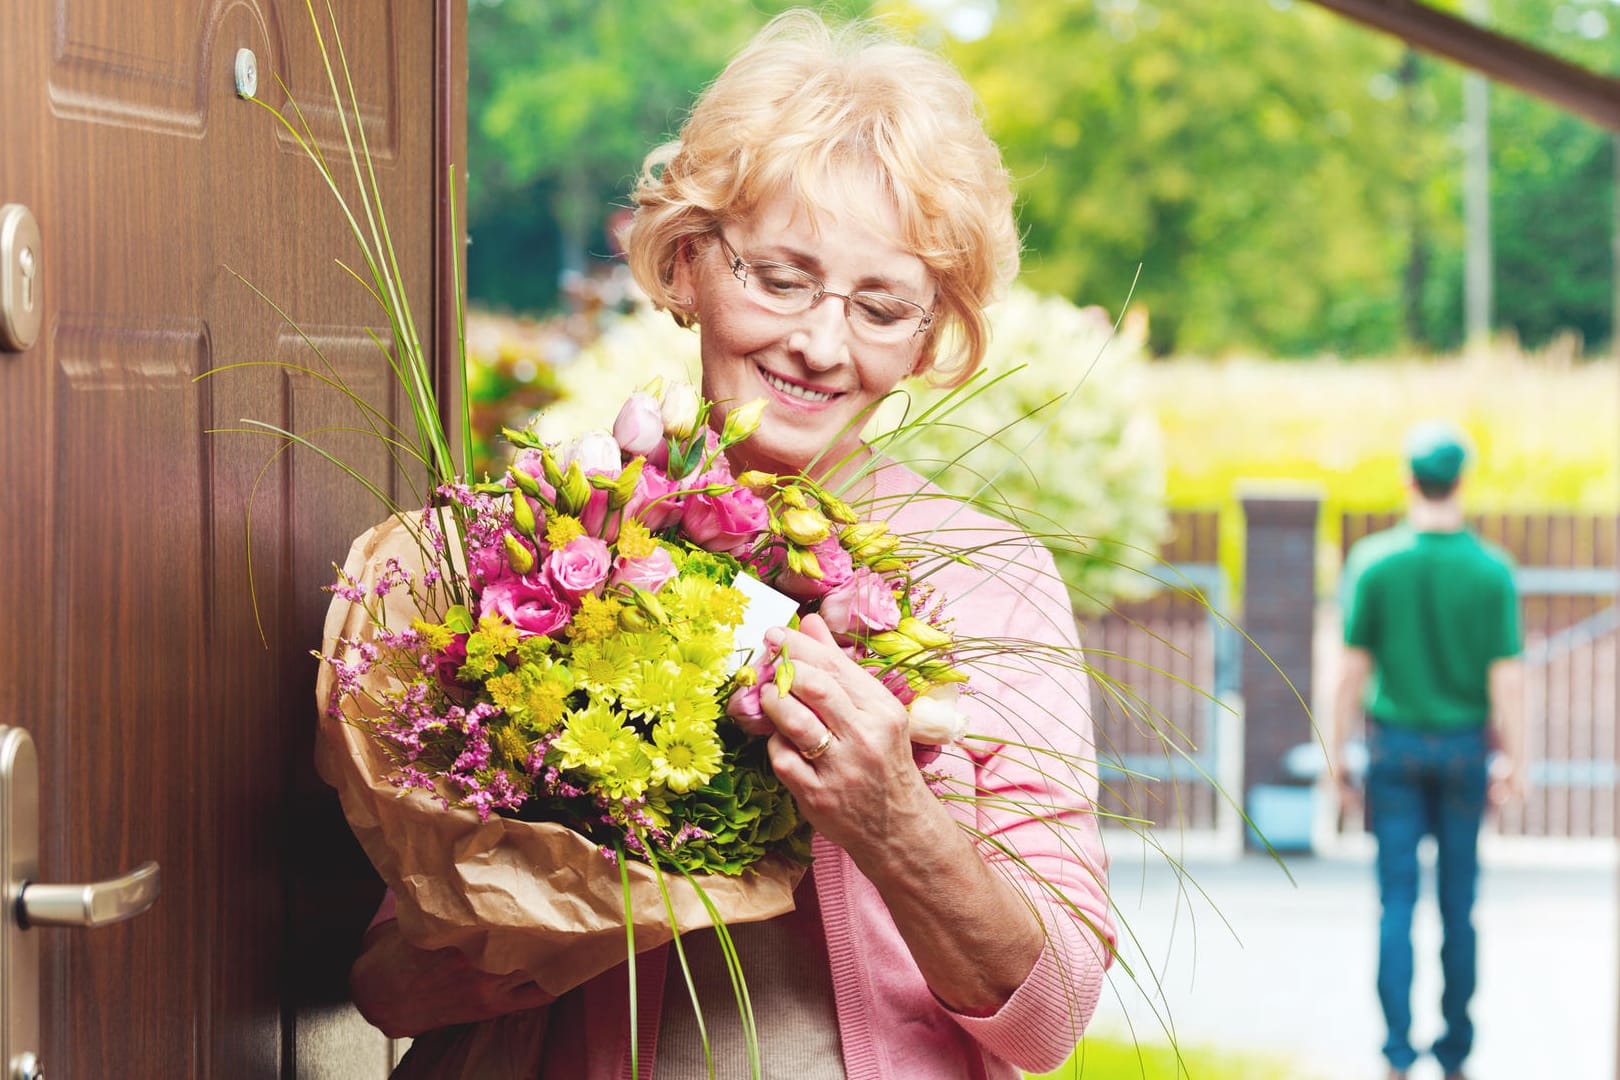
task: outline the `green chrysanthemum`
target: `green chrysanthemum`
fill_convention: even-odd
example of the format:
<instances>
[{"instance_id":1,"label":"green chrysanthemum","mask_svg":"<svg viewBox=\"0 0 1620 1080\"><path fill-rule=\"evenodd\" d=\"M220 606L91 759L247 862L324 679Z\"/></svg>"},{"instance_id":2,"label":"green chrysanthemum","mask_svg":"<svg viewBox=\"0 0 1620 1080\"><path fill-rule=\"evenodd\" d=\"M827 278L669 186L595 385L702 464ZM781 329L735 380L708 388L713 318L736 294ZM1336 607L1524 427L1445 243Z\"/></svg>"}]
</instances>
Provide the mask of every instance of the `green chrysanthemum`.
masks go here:
<instances>
[{"instance_id":1,"label":"green chrysanthemum","mask_svg":"<svg viewBox=\"0 0 1620 1080\"><path fill-rule=\"evenodd\" d=\"M595 777L600 777L613 769L616 760L627 755L640 741L623 723L618 715L603 701L595 700L582 709L568 711L563 731L552 746L559 754L558 766L565 770L583 770Z\"/></svg>"},{"instance_id":2,"label":"green chrysanthemum","mask_svg":"<svg viewBox=\"0 0 1620 1080\"><path fill-rule=\"evenodd\" d=\"M629 679L620 699L622 706L634 717L650 717L667 714L673 701L680 697L702 692L695 681L685 676L681 666L667 659L643 661L635 665L633 676Z\"/></svg>"},{"instance_id":3,"label":"green chrysanthemum","mask_svg":"<svg viewBox=\"0 0 1620 1080\"><path fill-rule=\"evenodd\" d=\"M615 637L596 643L582 643L575 646L570 659L570 667L579 685L597 695L618 696L626 692L631 685L636 663L636 654L631 641L624 637Z\"/></svg>"},{"instance_id":4,"label":"green chrysanthemum","mask_svg":"<svg viewBox=\"0 0 1620 1080\"><path fill-rule=\"evenodd\" d=\"M671 791L679 793L688 792L705 784L719 771L722 758L722 747L711 726L679 723L670 719L656 724L652 732L651 775L654 782L663 784Z\"/></svg>"},{"instance_id":5,"label":"green chrysanthemum","mask_svg":"<svg viewBox=\"0 0 1620 1080\"><path fill-rule=\"evenodd\" d=\"M726 661L734 652L734 639L729 631L718 629L684 636L676 642L676 655L683 668L692 670L698 683L708 689L718 686L726 677Z\"/></svg>"}]
</instances>

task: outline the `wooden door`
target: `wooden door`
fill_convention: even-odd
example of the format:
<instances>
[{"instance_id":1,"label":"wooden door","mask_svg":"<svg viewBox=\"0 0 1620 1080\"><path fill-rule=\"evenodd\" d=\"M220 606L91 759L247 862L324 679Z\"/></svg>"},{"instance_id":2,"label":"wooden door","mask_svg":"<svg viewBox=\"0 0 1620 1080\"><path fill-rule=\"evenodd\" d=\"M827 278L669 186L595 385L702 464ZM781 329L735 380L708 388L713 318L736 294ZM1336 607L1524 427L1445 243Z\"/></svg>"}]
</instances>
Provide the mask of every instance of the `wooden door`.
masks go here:
<instances>
[{"instance_id":1,"label":"wooden door","mask_svg":"<svg viewBox=\"0 0 1620 1080\"><path fill-rule=\"evenodd\" d=\"M0 460L6 495L0 526L0 722L29 728L39 746L43 881L98 881L150 858L161 863L162 896L148 914L99 930L44 930L43 1066L52 1079L375 1076L386 1072L387 1044L345 1004L344 970L380 890L311 766L314 659L333 560L341 562L350 538L382 515L349 479L302 451L270 460L274 444L261 436L209 433L251 417L306 431L355 423L352 410L313 379L266 367L195 379L218 364L310 358L299 338L231 272L236 271L287 308L356 388L402 417L387 367L363 330L385 325L365 293L332 263L356 256L322 180L268 113L234 92L237 51L253 51L261 98L281 105L281 74L330 155L343 146L303 0L5 0L0 3L0 203L27 204L41 227L44 329L29 351L0 353ZM464 136L464 12L459 1L336 0L341 29L424 340L447 334L446 170ZM332 444L373 475L402 483L377 444L347 436ZM250 491L258 480L251 539L259 624L250 600L246 546Z\"/></svg>"}]
</instances>

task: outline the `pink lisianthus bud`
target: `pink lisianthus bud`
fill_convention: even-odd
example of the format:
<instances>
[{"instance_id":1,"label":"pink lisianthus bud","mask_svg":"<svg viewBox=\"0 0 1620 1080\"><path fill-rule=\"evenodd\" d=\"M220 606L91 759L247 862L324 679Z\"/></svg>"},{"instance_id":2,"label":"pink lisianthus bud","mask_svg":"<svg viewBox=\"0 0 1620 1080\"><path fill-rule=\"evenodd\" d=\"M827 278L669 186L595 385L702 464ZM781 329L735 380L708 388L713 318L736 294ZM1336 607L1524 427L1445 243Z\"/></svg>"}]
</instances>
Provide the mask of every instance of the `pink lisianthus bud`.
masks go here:
<instances>
[{"instance_id":1,"label":"pink lisianthus bud","mask_svg":"<svg viewBox=\"0 0 1620 1080\"><path fill-rule=\"evenodd\" d=\"M596 591L607 579L611 566L611 553L607 543L596 537L580 536L572 539L564 546L553 550L545 559L545 571L556 588L575 601L585 593Z\"/></svg>"},{"instance_id":2,"label":"pink lisianthus bud","mask_svg":"<svg viewBox=\"0 0 1620 1080\"><path fill-rule=\"evenodd\" d=\"M508 573L508 564L506 551L502 544L490 543L474 549L470 552L468 562L469 575L475 589Z\"/></svg>"},{"instance_id":3,"label":"pink lisianthus bud","mask_svg":"<svg viewBox=\"0 0 1620 1080\"><path fill-rule=\"evenodd\" d=\"M611 545L617 538L622 516L611 512L612 492L593 488L590 493L585 505L580 511L578 516L582 526L589 535L601 538Z\"/></svg>"},{"instance_id":4,"label":"pink lisianthus bud","mask_svg":"<svg viewBox=\"0 0 1620 1080\"><path fill-rule=\"evenodd\" d=\"M622 456L619 444L610 433L599 431L591 431L579 437L564 449L558 463L566 474L570 465L577 463L584 474L599 474L617 477L622 467Z\"/></svg>"},{"instance_id":5,"label":"pink lisianthus bud","mask_svg":"<svg viewBox=\"0 0 1620 1080\"><path fill-rule=\"evenodd\" d=\"M766 504L756 495L744 488L735 488L722 494L689 496L682 518L683 530L691 541L707 550L734 553L750 547L755 538L766 529L769 516Z\"/></svg>"},{"instance_id":6,"label":"pink lisianthus bud","mask_svg":"<svg viewBox=\"0 0 1620 1080\"><path fill-rule=\"evenodd\" d=\"M663 424L659 402L653 395L645 391L634 391L621 408L613 426L612 435L624 453L632 456L648 454L664 440Z\"/></svg>"},{"instance_id":7,"label":"pink lisianthus bud","mask_svg":"<svg viewBox=\"0 0 1620 1080\"><path fill-rule=\"evenodd\" d=\"M518 629L521 635L549 635L566 626L571 616L571 607L553 589L542 572L521 575L509 574L486 585L479 598L479 615L498 614Z\"/></svg>"},{"instance_id":8,"label":"pink lisianthus bud","mask_svg":"<svg viewBox=\"0 0 1620 1080\"><path fill-rule=\"evenodd\" d=\"M834 634L873 634L892 630L900 623L901 611L888 582L880 575L862 567L856 569L846 583L829 593L822 602L820 614Z\"/></svg>"},{"instance_id":9,"label":"pink lisianthus bud","mask_svg":"<svg viewBox=\"0 0 1620 1080\"><path fill-rule=\"evenodd\" d=\"M542 451L531 449L522 451L516 456L512 467L522 471L534 480L540 499L548 505L554 503L556 494L554 486L546 480Z\"/></svg>"},{"instance_id":10,"label":"pink lisianthus bud","mask_svg":"<svg viewBox=\"0 0 1620 1080\"><path fill-rule=\"evenodd\" d=\"M691 384L683 380L671 380L662 387L660 398L660 408L664 432L677 439L683 440L692 434L696 427L700 405L698 394Z\"/></svg>"},{"instance_id":11,"label":"pink lisianthus bud","mask_svg":"<svg viewBox=\"0 0 1620 1080\"><path fill-rule=\"evenodd\" d=\"M668 551L658 546L651 555L639 558L618 557L608 582L611 587L625 586L638 588L654 594L679 573Z\"/></svg>"}]
</instances>

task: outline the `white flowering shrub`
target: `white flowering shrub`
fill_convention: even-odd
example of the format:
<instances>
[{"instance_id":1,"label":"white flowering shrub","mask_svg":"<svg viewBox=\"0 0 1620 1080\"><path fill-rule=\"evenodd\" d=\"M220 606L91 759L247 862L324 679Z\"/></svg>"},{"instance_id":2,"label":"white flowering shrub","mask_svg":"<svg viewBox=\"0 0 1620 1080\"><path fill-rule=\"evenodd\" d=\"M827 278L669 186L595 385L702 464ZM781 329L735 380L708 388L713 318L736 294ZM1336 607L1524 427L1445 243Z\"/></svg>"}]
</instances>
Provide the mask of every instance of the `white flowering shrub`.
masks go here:
<instances>
[{"instance_id":1,"label":"white flowering shrub","mask_svg":"<svg viewBox=\"0 0 1620 1080\"><path fill-rule=\"evenodd\" d=\"M991 310L993 337L983 369L942 423L930 424L897 439L891 452L955 494L971 497L988 511L1048 541L1081 612L1095 612L1116 600L1149 594L1164 575L1157 562L1158 546L1169 530L1164 496L1166 469L1161 435L1145 395L1145 319L1128 318L1117 332L1102 308L1080 308L1064 299L1015 288ZM944 392L925 390L911 394L910 415L915 418ZM893 401L874 428L896 423Z\"/></svg>"}]
</instances>

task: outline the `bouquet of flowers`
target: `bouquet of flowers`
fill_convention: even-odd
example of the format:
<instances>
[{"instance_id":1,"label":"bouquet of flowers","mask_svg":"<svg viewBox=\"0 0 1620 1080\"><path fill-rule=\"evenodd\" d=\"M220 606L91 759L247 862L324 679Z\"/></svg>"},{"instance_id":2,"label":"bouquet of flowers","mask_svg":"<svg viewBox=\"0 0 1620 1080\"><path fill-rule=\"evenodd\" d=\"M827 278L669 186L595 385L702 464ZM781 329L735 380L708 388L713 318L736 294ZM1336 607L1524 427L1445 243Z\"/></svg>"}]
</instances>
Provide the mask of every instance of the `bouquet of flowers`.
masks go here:
<instances>
[{"instance_id":1,"label":"bouquet of flowers","mask_svg":"<svg viewBox=\"0 0 1620 1080\"><path fill-rule=\"evenodd\" d=\"M853 655L914 709L914 739L941 742L960 734L965 719L953 705L963 676L951 662L952 639L929 590L907 577L912 561L882 523L861 521L846 503L807 477L730 472L724 452L755 428L764 402L732 410L718 436L706 422L710 406L682 381L637 391L622 407L613 433L593 432L561 446L508 430L520 453L501 481L441 485L439 507L392 519L362 537L335 585L318 695L325 713L323 771L339 788L351 818L377 823L360 838L400 900L402 920L428 932L425 942L469 945L508 971L518 962L555 994L622 958L622 918L641 930L638 949L662 942L681 920L665 903L636 903L637 880L650 898L665 899L664 872L681 877L703 908L699 923L739 922L781 913L783 888L809 860L809 828L767 763L763 737L746 735L725 713L757 716L761 683L791 688L793 660L758 648L765 627L791 622L801 604L815 606ZM562 865L567 889L583 874L622 882L593 894L616 899L588 920L536 918L536 912L566 912L553 884ZM740 875L774 855L761 895L736 882L718 907L693 875ZM568 847L567 862L504 859L491 851L526 834ZM460 830L422 825L424 798L477 832L498 818L490 841L464 847ZM504 877L493 904L447 883L470 884L468 849L480 872L501 858ZM632 882L626 858L652 871Z\"/></svg>"}]
</instances>

